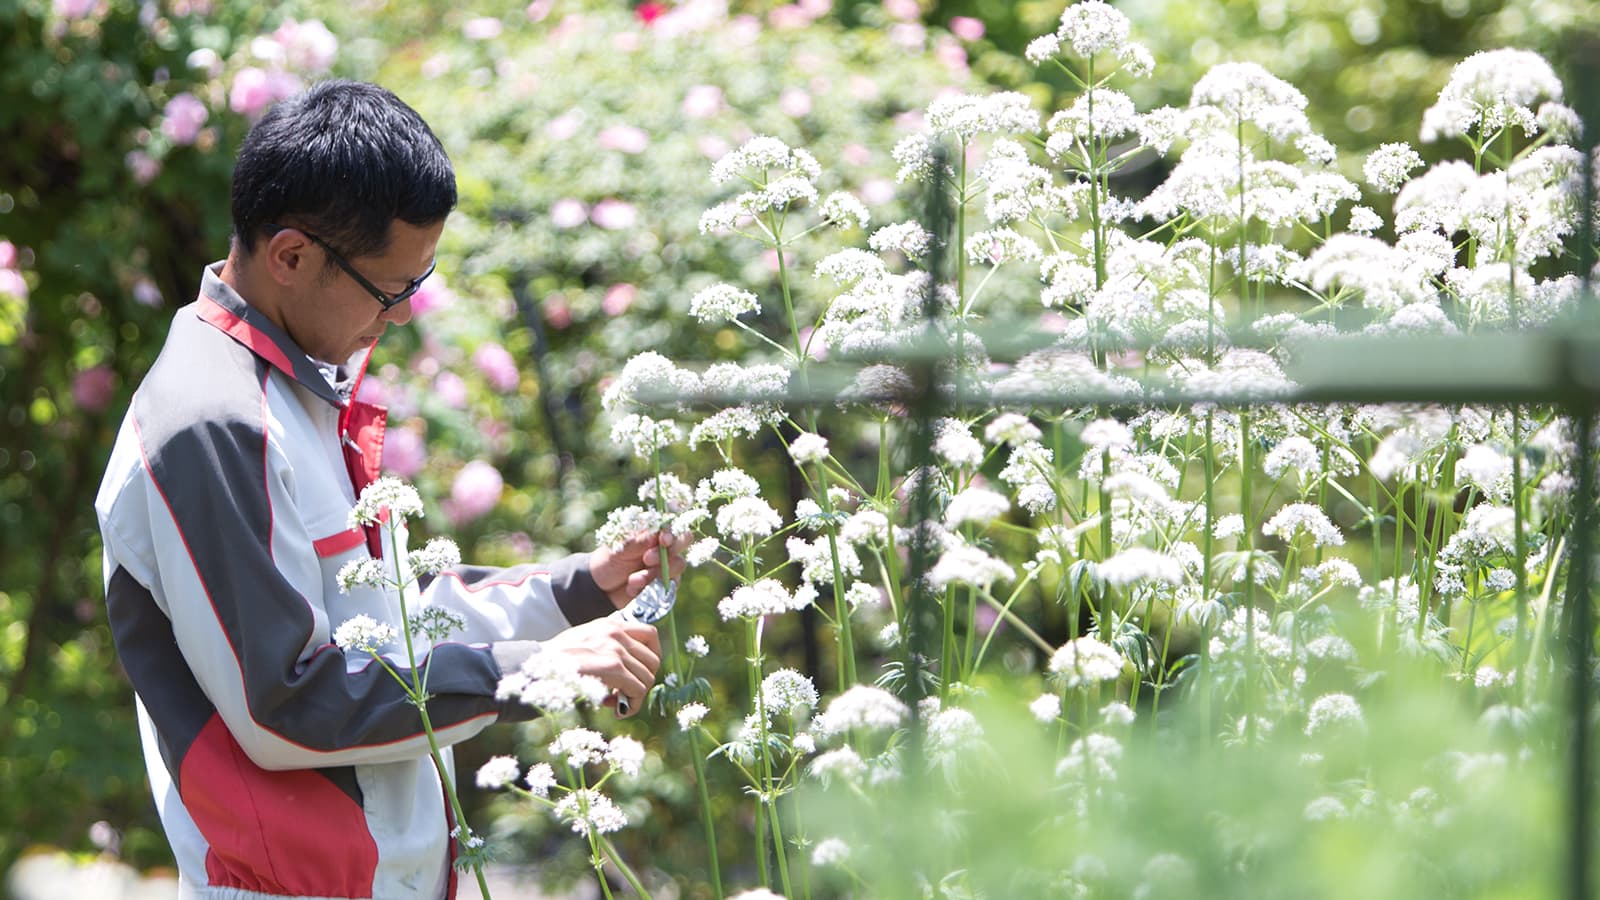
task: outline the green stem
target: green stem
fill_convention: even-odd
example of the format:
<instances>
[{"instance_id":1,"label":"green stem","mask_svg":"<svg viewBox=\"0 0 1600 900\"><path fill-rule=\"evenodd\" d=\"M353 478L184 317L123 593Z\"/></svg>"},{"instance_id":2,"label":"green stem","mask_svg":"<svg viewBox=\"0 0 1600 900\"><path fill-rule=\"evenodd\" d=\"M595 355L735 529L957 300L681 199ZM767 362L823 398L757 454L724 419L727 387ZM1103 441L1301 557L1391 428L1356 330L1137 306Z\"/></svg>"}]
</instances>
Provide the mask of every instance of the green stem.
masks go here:
<instances>
[{"instance_id":1,"label":"green stem","mask_svg":"<svg viewBox=\"0 0 1600 900\"><path fill-rule=\"evenodd\" d=\"M700 804L702 821L704 828L713 887L717 898L721 899L724 895L720 877L720 863L717 847L715 829L711 806L707 789L703 761L698 748L697 729L690 729L689 736L691 754Z\"/></svg>"}]
</instances>

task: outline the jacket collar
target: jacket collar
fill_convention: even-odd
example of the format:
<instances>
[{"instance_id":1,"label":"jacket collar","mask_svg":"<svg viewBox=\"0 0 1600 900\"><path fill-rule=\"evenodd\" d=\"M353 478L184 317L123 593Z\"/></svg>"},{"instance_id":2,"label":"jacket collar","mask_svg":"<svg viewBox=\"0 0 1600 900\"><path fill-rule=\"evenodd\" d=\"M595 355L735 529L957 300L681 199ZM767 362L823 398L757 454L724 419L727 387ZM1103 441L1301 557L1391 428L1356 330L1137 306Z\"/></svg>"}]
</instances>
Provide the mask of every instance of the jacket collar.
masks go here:
<instances>
[{"instance_id":1,"label":"jacket collar","mask_svg":"<svg viewBox=\"0 0 1600 900\"><path fill-rule=\"evenodd\" d=\"M334 406L345 408L358 386L373 348L360 351L343 365L336 367L331 382L322 369L284 332L219 277L223 262L217 262L205 267L197 305L197 314L202 320L224 332L285 375Z\"/></svg>"}]
</instances>

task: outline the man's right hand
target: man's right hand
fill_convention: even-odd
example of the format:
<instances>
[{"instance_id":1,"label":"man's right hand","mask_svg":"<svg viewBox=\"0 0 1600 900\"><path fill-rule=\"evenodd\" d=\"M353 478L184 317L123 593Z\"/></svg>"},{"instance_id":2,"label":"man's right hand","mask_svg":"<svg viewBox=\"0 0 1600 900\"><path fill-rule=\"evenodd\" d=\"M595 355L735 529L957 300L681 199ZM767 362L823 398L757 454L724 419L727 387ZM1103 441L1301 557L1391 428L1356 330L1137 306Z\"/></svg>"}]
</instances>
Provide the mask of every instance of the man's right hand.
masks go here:
<instances>
[{"instance_id":1,"label":"man's right hand","mask_svg":"<svg viewBox=\"0 0 1600 900\"><path fill-rule=\"evenodd\" d=\"M654 683L661 656L658 633L654 626L605 617L572 627L542 642L542 653L560 653L576 663L579 673L598 677L612 692L603 705L614 705L619 696L627 700L627 710L636 711L642 707L645 696ZM626 718L631 712L618 714Z\"/></svg>"}]
</instances>

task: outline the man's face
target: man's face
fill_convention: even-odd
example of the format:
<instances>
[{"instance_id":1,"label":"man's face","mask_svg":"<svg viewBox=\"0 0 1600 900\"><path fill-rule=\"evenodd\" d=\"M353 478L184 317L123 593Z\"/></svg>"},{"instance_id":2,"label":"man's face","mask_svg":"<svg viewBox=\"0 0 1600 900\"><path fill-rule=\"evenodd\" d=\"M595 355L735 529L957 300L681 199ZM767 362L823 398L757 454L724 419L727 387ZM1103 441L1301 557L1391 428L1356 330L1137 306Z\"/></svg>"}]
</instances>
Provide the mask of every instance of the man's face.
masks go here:
<instances>
[{"instance_id":1,"label":"man's face","mask_svg":"<svg viewBox=\"0 0 1600 900\"><path fill-rule=\"evenodd\" d=\"M409 299L386 310L374 295L328 256L328 248L307 239L303 251L314 263L312 276L283 311L284 327L292 339L314 359L333 364L342 364L378 339L390 324L403 325L411 319L411 304ZM391 223L388 247L382 254L344 258L346 262L377 289L392 297L406 290L432 263L444 222L418 227L397 220Z\"/></svg>"}]
</instances>

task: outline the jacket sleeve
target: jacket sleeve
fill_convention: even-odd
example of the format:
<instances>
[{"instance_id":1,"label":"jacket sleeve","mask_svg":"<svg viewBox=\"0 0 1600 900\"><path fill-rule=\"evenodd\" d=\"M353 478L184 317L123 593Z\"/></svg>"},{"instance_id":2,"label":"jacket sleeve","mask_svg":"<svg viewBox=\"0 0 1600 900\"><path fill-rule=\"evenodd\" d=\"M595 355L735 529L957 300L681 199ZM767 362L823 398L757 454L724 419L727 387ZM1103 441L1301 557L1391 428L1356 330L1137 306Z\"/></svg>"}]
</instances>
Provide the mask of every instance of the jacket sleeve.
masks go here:
<instances>
[{"instance_id":1,"label":"jacket sleeve","mask_svg":"<svg viewBox=\"0 0 1600 900\"><path fill-rule=\"evenodd\" d=\"M312 534L297 507L294 470L272 444L262 422L206 422L167 436L158 447L139 440L141 460L101 517L112 543L128 546L107 548L108 561L142 582L171 623L172 638L195 682L253 763L267 770L379 763L418 758L429 750L418 712L392 674L364 653L346 654L330 642L328 580ZM462 741L495 720L502 708L493 698L501 674L490 646L449 643L431 648L428 714L442 745ZM394 665L405 676L403 655Z\"/></svg>"},{"instance_id":2,"label":"jacket sleeve","mask_svg":"<svg viewBox=\"0 0 1600 900\"><path fill-rule=\"evenodd\" d=\"M442 607L460 614L466 621L465 631L451 637L467 642L489 642L507 640L546 640L569 627L612 613L616 608L595 583L589 571L587 554L575 554L550 565L525 565L503 568L459 566L443 571L425 583L422 599L425 605Z\"/></svg>"}]
</instances>

